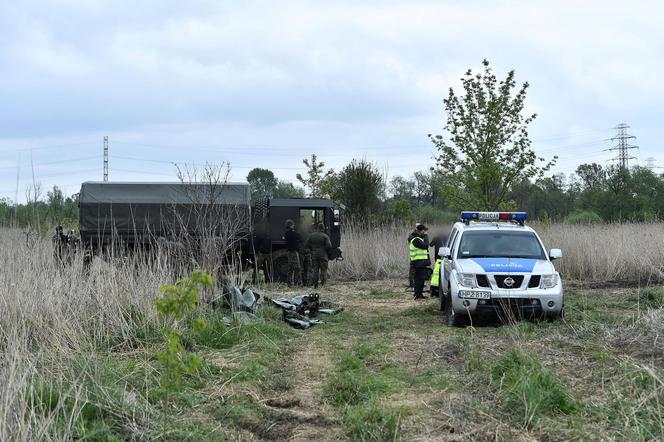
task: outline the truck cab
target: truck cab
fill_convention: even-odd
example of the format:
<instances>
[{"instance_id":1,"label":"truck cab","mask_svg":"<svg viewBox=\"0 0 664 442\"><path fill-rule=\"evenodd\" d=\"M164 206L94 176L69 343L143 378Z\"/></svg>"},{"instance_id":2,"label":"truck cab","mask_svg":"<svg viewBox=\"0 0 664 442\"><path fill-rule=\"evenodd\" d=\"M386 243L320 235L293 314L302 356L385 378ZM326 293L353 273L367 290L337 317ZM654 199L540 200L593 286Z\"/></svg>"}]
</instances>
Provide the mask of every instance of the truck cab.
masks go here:
<instances>
[{"instance_id":1,"label":"truck cab","mask_svg":"<svg viewBox=\"0 0 664 442\"><path fill-rule=\"evenodd\" d=\"M321 223L325 225L325 232L330 238L332 248L328 251L330 260L342 259L341 244L341 213L342 207L330 199L322 198L262 198L255 202L253 210L253 226L261 224L267 226L271 244L272 264L272 279L285 282L287 278L288 261L285 241L283 237L285 232L285 224L287 220L291 220L295 223L296 229L302 236L303 243L316 226Z\"/></svg>"}]
</instances>

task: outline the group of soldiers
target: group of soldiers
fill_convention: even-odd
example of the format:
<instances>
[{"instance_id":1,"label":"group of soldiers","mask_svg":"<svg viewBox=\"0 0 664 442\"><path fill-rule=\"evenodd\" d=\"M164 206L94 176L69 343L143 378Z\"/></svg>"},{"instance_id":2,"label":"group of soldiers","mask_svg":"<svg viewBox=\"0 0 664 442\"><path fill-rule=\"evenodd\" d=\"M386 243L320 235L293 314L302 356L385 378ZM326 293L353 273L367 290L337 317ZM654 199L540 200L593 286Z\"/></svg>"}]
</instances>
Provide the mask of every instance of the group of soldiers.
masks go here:
<instances>
[{"instance_id":1,"label":"group of soldiers","mask_svg":"<svg viewBox=\"0 0 664 442\"><path fill-rule=\"evenodd\" d=\"M428 228L423 224L417 223L414 231L409 234L408 239L410 263L409 272L409 284L408 289L414 291L414 299L424 299L424 288L427 280L431 278L431 296L435 297L439 296L439 278L441 261L438 255L440 248L444 246L447 241L447 236L441 231L430 240L428 234ZM431 261L429 255L429 248L434 247L434 257L435 263L433 271L430 269Z\"/></svg>"},{"instance_id":2,"label":"group of soldiers","mask_svg":"<svg viewBox=\"0 0 664 442\"><path fill-rule=\"evenodd\" d=\"M316 224L310 233L304 239L302 233L298 231L293 220L287 220L285 224L285 231L283 237L286 243L286 247L288 255L288 282L289 286L298 285L303 285L307 286L312 285L316 288L325 284L327 279L327 274L329 259L329 251L332 247L330 238L325 232L325 225L321 223Z\"/></svg>"},{"instance_id":3,"label":"group of soldiers","mask_svg":"<svg viewBox=\"0 0 664 442\"><path fill-rule=\"evenodd\" d=\"M297 227L294 221L289 219L285 223L285 229L282 239L285 243L288 262L287 281L289 286L303 285L318 288L326 283L329 259L329 252L332 248L331 240L325 232L325 224L317 223L306 229L304 221ZM258 225L254 236L253 245L256 257L255 268L255 278L261 269L267 280L270 280L272 260L271 242L268 225Z\"/></svg>"}]
</instances>

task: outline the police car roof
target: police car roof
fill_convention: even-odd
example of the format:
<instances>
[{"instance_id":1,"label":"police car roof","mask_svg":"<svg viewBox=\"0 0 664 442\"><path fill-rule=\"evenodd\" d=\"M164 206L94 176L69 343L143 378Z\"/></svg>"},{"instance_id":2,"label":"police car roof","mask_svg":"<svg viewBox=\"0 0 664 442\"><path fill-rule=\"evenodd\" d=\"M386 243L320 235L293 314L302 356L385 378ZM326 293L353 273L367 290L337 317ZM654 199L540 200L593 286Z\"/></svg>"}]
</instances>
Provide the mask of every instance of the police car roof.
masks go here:
<instances>
[{"instance_id":1,"label":"police car roof","mask_svg":"<svg viewBox=\"0 0 664 442\"><path fill-rule=\"evenodd\" d=\"M534 232L534 229L526 225L522 225L513 222L499 221L473 221L467 224L463 222L456 222L454 226L464 231L477 230L493 230L497 229L502 230L506 230L523 231Z\"/></svg>"}]
</instances>

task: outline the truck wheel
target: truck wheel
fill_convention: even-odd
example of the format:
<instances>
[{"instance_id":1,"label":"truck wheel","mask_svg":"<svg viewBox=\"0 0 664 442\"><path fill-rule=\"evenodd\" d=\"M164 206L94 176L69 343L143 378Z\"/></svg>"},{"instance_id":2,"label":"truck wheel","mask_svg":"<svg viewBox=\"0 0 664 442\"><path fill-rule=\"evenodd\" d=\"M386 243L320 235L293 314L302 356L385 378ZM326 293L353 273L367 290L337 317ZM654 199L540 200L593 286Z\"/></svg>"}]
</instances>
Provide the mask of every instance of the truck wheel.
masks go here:
<instances>
[{"instance_id":1,"label":"truck wheel","mask_svg":"<svg viewBox=\"0 0 664 442\"><path fill-rule=\"evenodd\" d=\"M271 272L272 270L271 280L274 282L280 282L284 283L288 282L288 258L286 250L278 250L272 253L272 265Z\"/></svg>"}]
</instances>

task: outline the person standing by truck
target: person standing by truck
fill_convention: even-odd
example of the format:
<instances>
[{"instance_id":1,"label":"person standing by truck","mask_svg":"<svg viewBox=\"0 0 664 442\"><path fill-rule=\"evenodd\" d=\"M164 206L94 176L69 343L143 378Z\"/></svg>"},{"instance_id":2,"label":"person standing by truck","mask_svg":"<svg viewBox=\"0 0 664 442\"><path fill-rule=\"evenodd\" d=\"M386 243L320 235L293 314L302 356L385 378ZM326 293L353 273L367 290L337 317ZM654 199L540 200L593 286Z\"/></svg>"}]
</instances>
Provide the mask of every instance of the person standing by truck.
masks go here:
<instances>
[{"instance_id":1,"label":"person standing by truck","mask_svg":"<svg viewBox=\"0 0 664 442\"><path fill-rule=\"evenodd\" d=\"M300 234L296 231L294 221L288 219L285 224L286 229L283 238L285 242L288 256L288 286L298 285L301 281L301 268L299 251L302 243Z\"/></svg>"},{"instance_id":2,"label":"person standing by truck","mask_svg":"<svg viewBox=\"0 0 664 442\"><path fill-rule=\"evenodd\" d=\"M314 288L318 288L319 282L322 287L326 282L329 258L328 250L332 248L331 242L329 237L325 232L325 226L323 223L319 223L316 227L316 231L309 236L305 244L305 249L310 251L312 261L313 277L313 282Z\"/></svg>"},{"instance_id":3,"label":"person standing by truck","mask_svg":"<svg viewBox=\"0 0 664 442\"><path fill-rule=\"evenodd\" d=\"M252 240L253 253L255 254L255 262L253 276L254 283L257 283L258 273L262 270L264 274L264 278L266 282L271 282L271 239L270 241L268 226L264 223L260 223L256 226Z\"/></svg>"},{"instance_id":4,"label":"person standing by truck","mask_svg":"<svg viewBox=\"0 0 664 442\"><path fill-rule=\"evenodd\" d=\"M415 237L409 242L409 250L411 266L414 271L414 276L413 280L414 286L414 299L424 299L423 292L430 264L428 248L429 248L428 239L426 232L429 229L423 224L416 225Z\"/></svg>"}]
</instances>

